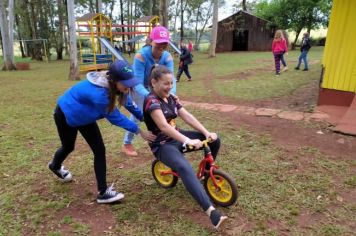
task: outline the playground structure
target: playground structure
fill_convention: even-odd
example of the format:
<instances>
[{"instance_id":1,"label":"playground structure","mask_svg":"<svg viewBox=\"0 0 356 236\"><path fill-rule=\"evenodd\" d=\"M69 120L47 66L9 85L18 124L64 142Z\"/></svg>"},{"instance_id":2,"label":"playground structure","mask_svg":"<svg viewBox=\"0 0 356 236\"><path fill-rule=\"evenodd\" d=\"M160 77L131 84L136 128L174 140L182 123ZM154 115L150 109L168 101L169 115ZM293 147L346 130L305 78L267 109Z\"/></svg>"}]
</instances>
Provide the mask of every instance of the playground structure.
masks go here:
<instances>
[{"instance_id":1,"label":"playground structure","mask_svg":"<svg viewBox=\"0 0 356 236\"><path fill-rule=\"evenodd\" d=\"M121 54L122 52L119 47L115 47L113 43L115 39L115 36L121 36L128 39L121 42L124 44L130 44L131 50L135 50L135 42L145 37L148 37L153 27L159 23L159 16L146 16L136 20L135 24L129 25L117 24L113 24L111 20L105 15L98 13L88 13L77 19L77 30L79 49L79 66L81 72L107 69L110 63L116 58L122 60L126 60Z\"/></svg>"}]
</instances>

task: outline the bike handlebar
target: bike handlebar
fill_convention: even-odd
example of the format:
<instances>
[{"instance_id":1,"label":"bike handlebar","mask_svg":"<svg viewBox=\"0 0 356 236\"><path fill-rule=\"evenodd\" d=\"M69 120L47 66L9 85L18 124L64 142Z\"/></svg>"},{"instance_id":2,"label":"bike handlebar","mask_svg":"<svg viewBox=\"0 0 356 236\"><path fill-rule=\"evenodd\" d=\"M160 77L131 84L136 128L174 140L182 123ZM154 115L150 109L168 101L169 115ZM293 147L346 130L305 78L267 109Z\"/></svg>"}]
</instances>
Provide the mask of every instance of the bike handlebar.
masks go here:
<instances>
[{"instance_id":1,"label":"bike handlebar","mask_svg":"<svg viewBox=\"0 0 356 236\"><path fill-rule=\"evenodd\" d=\"M208 143L214 142L213 141L213 140L209 138L207 139L206 139L202 141L203 147L208 147ZM195 150L194 146L190 145L188 145L184 147L184 151L186 151Z\"/></svg>"}]
</instances>

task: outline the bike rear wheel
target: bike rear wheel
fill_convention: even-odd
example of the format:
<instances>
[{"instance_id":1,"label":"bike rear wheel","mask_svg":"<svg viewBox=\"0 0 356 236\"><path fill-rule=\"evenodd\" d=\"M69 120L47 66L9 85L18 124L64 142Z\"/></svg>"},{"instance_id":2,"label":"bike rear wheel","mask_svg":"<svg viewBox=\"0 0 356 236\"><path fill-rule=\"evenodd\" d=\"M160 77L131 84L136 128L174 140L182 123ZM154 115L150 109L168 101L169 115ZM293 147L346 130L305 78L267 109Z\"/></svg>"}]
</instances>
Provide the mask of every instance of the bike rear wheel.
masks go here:
<instances>
[{"instance_id":1,"label":"bike rear wheel","mask_svg":"<svg viewBox=\"0 0 356 236\"><path fill-rule=\"evenodd\" d=\"M228 174L221 170L215 169L217 170L213 170L213 174L216 180L218 187L218 188L214 185L213 181L210 175L206 175L204 181L204 187L208 195L213 202L218 205L224 207L232 205L237 201L238 195L238 191L237 186L235 182Z\"/></svg>"},{"instance_id":2,"label":"bike rear wheel","mask_svg":"<svg viewBox=\"0 0 356 236\"><path fill-rule=\"evenodd\" d=\"M172 171L171 168L168 167L160 161L156 159L152 163L151 171L152 169L152 174L155 180L161 187L166 188L170 188L174 187L177 183L178 179L179 178L172 174L168 174L162 175L162 172L167 171Z\"/></svg>"}]
</instances>

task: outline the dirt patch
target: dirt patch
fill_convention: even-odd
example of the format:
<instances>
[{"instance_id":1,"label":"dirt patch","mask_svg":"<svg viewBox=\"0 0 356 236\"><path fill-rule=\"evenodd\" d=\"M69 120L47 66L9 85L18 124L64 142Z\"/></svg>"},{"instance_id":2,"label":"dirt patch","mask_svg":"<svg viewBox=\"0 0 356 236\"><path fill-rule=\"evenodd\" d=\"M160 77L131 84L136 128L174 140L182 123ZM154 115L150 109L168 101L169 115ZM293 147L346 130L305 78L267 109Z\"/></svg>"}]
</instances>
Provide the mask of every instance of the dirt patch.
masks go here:
<instances>
[{"instance_id":1,"label":"dirt patch","mask_svg":"<svg viewBox=\"0 0 356 236\"><path fill-rule=\"evenodd\" d=\"M237 115L232 112L228 113L225 113L230 119L233 124L238 127L245 124L252 131L259 133L269 134L276 145L290 152L295 152L302 147L313 147L318 149L322 153L335 160L353 160L355 157L349 154L356 153L356 138L351 136L347 136L330 131L327 124L318 123L315 128L304 125L300 123L282 119L263 117L259 117L241 114ZM341 143L340 140L344 140Z\"/></svg>"},{"instance_id":2,"label":"dirt patch","mask_svg":"<svg viewBox=\"0 0 356 236\"><path fill-rule=\"evenodd\" d=\"M70 217L72 222L68 223L63 222L59 224L59 228L58 230L64 234L70 234L79 230L73 225L80 224L85 228L81 230L88 233L91 235L102 235L113 230L116 224L115 217L110 208L110 205L96 203L96 183L93 175L89 175L81 178L77 177L75 181L68 183L71 189L70 194L75 200L71 202L62 210L56 214L57 221L64 221L64 217Z\"/></svg>"},{"instance_id":3,"label":"dirt patch","mask_svg":"<svg viewBox=\"0 0 356 236\"><path fill-rule=\"evenodd\" d=\"M319 81L314 81L297 89L291 94L286 96L270 99L259 100L251 102L245 102L244 104L255 107L265 107L277 109L288 110L308 112L313 110L317 103L319 87Z\"/></svg>"}]
</instances>

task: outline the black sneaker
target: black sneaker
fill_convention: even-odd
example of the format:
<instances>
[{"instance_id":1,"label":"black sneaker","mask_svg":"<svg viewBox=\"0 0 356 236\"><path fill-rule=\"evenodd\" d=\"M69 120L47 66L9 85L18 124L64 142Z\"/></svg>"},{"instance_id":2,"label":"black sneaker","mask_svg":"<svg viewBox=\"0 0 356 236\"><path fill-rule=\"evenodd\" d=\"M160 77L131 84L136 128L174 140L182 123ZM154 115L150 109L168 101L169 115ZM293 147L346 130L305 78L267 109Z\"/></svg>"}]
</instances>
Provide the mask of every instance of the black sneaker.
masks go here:
<instances>
[{"instance_id":1,"label":"black sneaker","mask_svg":"<svg viewBox=\"0 0 356 236\"><path fill-rule=\"evenodd\" d=\"M64 182L70 182L72 180L72 176L70 172L68 171L70 170L65 169L64 165L63 167L62 165L61 168L57 170L56 171L53 167L53 165L51 161L48 165L48 168Z\"/></svg>"},{"instance_id":2,"label":"black sneaker","mask_svg":"<svg viewBox=\"0 0 356 236\"><path fill-rule=\"evenodd\" d=\"M220 212L216 209L212 211L210 215L210 219L212 224L213 224L215 229L218 229L222 222L226 220L229 217L225 216L221 216Z\"/></svg>"},{"instance_id":3,"label":"black sneaker","mask_svg":"<svg viewBox=\"0 0 356 236\"><path fill-rule=\"evenodd\" d=\"M297 70L301 69L298 67L293 68L296 70Z\"/></svg>"},{"instance_id":4,"label":"black sneaker","mask_svg":"<svg viewBox=\"0 0 356 236\"><path fill-rule=\"evenodd\" d=\"M310 70L306 68L301 71L306 71Z\"/></svg>"},{"instance_id":5,"label":"black sneaker","mask_svg":"<svg viewBox=\"0 0 356 236\"><path fill-rule=\"evenodd\" d=\"M118 201L124 198L124 194L120 192L117 192L113 190L113 185L115 184L113 184L108 188L106 189L105 193L101 194L99 193L97 196L97 202L100 203L110 203Z\"/></svg>"}]
</instances>

